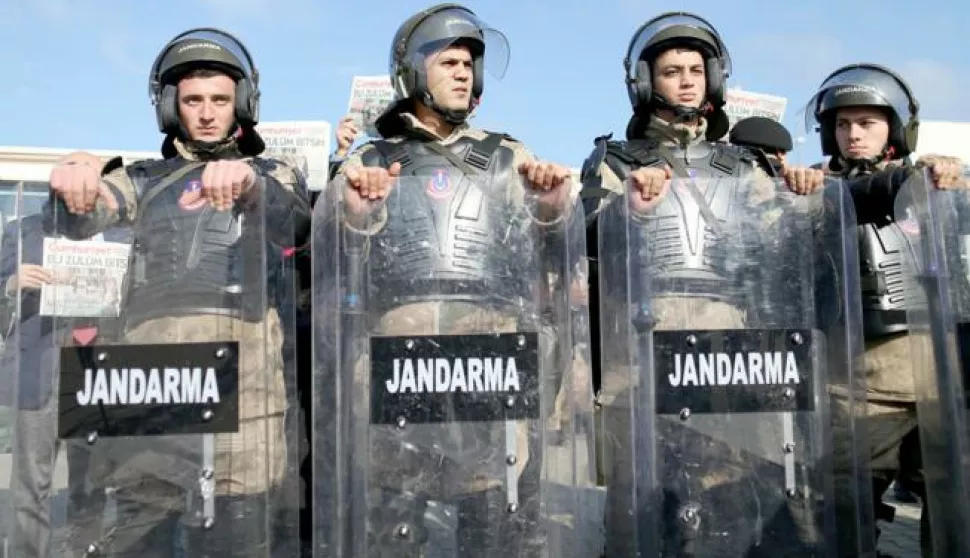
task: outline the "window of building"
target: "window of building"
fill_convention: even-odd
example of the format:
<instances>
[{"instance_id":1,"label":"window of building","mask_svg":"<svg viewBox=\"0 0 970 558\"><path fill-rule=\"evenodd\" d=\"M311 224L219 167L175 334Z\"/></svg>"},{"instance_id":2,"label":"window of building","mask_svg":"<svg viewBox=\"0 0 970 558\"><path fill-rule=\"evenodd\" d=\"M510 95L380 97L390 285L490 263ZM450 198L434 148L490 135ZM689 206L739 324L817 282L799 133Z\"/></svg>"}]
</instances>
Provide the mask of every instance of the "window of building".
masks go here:
<instances>
[{"instance_id":1,"label":"window of building","mask_svg":"<svg viewBox=\"0 0 970 558\"><path fill-rule=\"evenodd\" d=\"M43 205L48 198L49 193L48 182L28 182L5 180L0 180L0 216L3 224L18 216L18 210L24 215L36 214L42 210ZM23 183L23 195L18 209L18 187Z\"/></svg>"}]
</instances>

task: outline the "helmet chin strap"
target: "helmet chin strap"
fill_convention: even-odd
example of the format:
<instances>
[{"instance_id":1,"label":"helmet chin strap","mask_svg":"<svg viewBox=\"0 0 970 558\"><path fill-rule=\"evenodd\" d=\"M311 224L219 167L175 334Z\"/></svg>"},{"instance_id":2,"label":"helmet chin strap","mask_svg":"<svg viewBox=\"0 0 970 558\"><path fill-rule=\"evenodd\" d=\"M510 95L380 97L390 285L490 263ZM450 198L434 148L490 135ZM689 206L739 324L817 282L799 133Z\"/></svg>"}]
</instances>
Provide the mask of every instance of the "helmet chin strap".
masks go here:
<instances>
[{"instance_id":1,"label":"helmet chin strap","mask_svg":"<svg viewBox=\"0 0 970 558\"><path fill-rule=\"evenodd\" d=\"M654 106L659 110L668 110L674 112L674 124L688 122L704 116L711 111L711 106L709 102L705 102L701 107L690 107L683 105L674 105L669 102L661 95L657 93L653 93L651 101Z\"/></svg>"},{"instance_id":2,"label":"helmet chin strap","mask_svg":"<svg viewBox=\"0 0 970 558\"><path fill-rule=\"evenodd\" d=\"M427 92L420 97L422 103L439 115L448 123L456 126L464 123L467 119L471 111L470 109L461 110L447 109L439 105L435 102L433 96Z\"/></svg>"},{"instance_id":3,"label":"helmet chin strap","mask_svg":"<svg viewBox=\"0 0 970 558\"><path fill-rule=\"evenodd\" d=\"M848 157L840 156L833 158L834 165L830 163L830 168L836 171L847 170L850 177L876 172L880 163L891 160L894 150L891 146L887 146L880 154L872 157Z\"/></svg>"}]
</instances>

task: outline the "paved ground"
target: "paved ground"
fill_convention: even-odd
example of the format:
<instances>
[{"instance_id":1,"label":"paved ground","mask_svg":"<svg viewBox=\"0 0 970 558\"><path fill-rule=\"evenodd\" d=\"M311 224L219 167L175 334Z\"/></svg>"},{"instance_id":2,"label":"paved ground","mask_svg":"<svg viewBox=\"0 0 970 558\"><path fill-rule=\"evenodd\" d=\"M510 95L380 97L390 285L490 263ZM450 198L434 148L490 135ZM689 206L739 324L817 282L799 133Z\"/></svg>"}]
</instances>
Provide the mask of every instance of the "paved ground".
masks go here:
<instances>
[{"instance_id":1,"label":"paved ground","mask_svg":"<svg viewBox=\"0 0 970 558\"><path fill-rule=\"evenodd\" d=\"M898 503L893 496L892 486L885 495L885 501L896 507L895 521L891 523L880 522L881 533L879 549L889 554L895 558L920 558L919 533L920 504Z\"/></svg>"}]
</instances>

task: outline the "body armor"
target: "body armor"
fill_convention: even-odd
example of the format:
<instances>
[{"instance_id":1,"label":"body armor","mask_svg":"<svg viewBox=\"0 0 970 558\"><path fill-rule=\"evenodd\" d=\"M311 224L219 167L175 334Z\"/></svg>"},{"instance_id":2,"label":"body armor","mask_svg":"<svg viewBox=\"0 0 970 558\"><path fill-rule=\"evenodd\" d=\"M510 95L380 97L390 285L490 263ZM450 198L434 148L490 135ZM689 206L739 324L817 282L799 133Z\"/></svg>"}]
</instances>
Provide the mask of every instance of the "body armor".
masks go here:
<instances>
[{"instance_id":1,"label":"body armor","mask_svg":"<svg viewBox=\"0 0 970 558\"><path fill-rule=\"evenodd\" d=\"M176 315L219 314L255 322L263 319L267 305L266 287L261 280L265 271L255 267L266 263L253 256L268 248L260 242L262 236L258 230L248 234L244 222L246 215L237 208L232 211L216 211L206 202L201 207L186 205L184 196L199 189L201 182L202 166L185 174L173 183L164 184L171 173L193 162L180 158L134 165L127 171L136 188L139 204L124 304L126 328L131 328L144 321L158 317Z\"/></svg>"},{"instance_id":2,"label":"body armor","mask_svg":"<svg viewBox=\"0 0 970 558\"><path fill-rule=\"evenodd\" d=\"M737 275L725 272L723 266L728 255L723 245L726 239L722 239L706 220L694 197L684 184L675 184L665 201L650 215L636 218L642 224L636 237L630 240L641 245L638 251L647 256L641 260L647 266L640 271L651 278L654 285L670 280L669 292L693 293L709 297L732 291L724 288L725 277ZM735 180L719 182L719 178L742 179L751 175L755 167L754 156L746 148L703 142L684 149L670 146L670 152L690 171L693 182L717 219L726 219L748 193L737 189ZM629 142L611 143L607 147L605 161L622 181L635 169L669 164L658 151L654 140L635 140Z\"/></svg>"},{"instance_id":3,"label":"body armor","mask_svg":"<svg viewBox=\"0 0 970 558\"><path fill-rule=\"evenodd\" d=\"M448 158L425 143L416 141L397 143L380 141L364 157L364 166L388 166L396 162L401 163L402 186L394 189L386 201L388 217L385 228L372 238L369 251L371 273L381 269L379 276L370 277L370 303L390 309L408 303L423 301L480 301L501 292L510 300L528 295L529 286L516 284L509 279L522 275L510 268L528 258L521 252L529 248L518 245L510 247L508 243L522 237L521 228L528 226L528 216L523 206L521 213L495 206L497 200L506 200L506 195L488 189L505 188L515 180L512 151L499 145L503 136L492 135L482 141L464 137L441 149L449 151L477 174L470 177ZM521 216L521 220L507 223L509 213Z\"/></svg>"},{"instance_id":4,"label":"body armor","mask_svg":"<svg viewBox=\"0 0 970 558\"><path fill-rule=\"evenodd\" d=\"M500 144L506 135L490 134L481 140L465 136L447 145L419 140L377 141L362 156L363 166L389 168L394 162L401 165L400 179L385 201L387 219L382 229L372 236L350 235L346 240L348 289L366 297L363 307L375 319L399 307L412 304L446 302L447 314L481 311L517 321L519 330L532 330L538 326L531 320L542 285L533 283L534 274L521 269L543 259L537 254L545 238L535 234L527 207L508 190L521 184L513 150ZM372 428L369 432L374 502L369 503L368 548L371 556L408 557L423 555L424 547L441 546L440 538L452 536L460 549L499 548L499 541L489 539L498 535L510 549L521 545L518 521L528 524L536 522L539 490L528 483L539 476L528 467L514 483L522 496L518 513L493 514L496 501L507 498L489 479L503 479L509 465L496 457L496 448L507 447L526 424L493 419L483 422L422 425L410 432L392 428ZM399 535L402 524L411 529L407 538ZM454 506L457 512L442 513L445 505ZM368 336L362 333L350 339L367 341ZM367 349L354 349L349 354L363 354Z\"/></svg>"},{"instance_id":5,"label":"body armor","mask_svg":"<svg viewBox=\"0 0 970 558\"><path fill-rule=\"evenodd\" d=\"M859 246L863 316L866 338L871 339L906 331L905 293L907 289L903 261L906 239L895 223L881 228L871 225L859 226Z\"/></svg>"}]
</instances>

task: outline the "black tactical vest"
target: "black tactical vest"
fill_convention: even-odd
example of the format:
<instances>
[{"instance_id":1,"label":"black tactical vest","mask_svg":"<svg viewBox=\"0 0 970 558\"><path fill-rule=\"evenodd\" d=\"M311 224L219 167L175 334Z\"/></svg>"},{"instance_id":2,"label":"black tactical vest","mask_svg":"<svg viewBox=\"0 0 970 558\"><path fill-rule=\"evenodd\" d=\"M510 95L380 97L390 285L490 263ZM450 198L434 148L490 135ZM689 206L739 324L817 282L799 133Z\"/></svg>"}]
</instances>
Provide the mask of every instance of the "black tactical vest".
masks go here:
<instances>
[{"instance_id":1,"label":"black tactical vest","mask_svg":"<svg viewBox=\"0 0 970 558\"><path fill-rule=\"evenodd\" d=\"M857 227L860 268L860 285L863 313L864 336L869 340L907 331L907 318L904 302L907 290L914 288L907 280L904 265L906 238L895 222L882 225L868 224ZM841 169L844 177L861 177L880 171L872 162L867 165Z\"/></svg>"},{"instance_id":2,"label":"black tactical vest","mask_svg":"<svg viewBox=\"0 0 970 558\"><path fill-rule=\"evenodd\" d=\"M529 219L524 207L514 207L506 192L517 171L512 150L500 145L503 135L491 134L485 139L462 138L449 145L434 144L454 155L448 158L423 141L375 142L375 148L364 155L363 165L386 167L396 162L402 164L401 179L388 197L386 204L388 218L384 229L372 238L369 247L369 305L389 309L408 303L428 300L451 301L513 300L529 296L528 285L522 285L519 267L533 258L535 236L528 233ZM475 171L470 177L451 159L461 160L466 171Z\"/></svg>"},{"instance_id":3,"label":"black tactical vest","mask_svg":"<svg viewBox=\"0 0 970 558\"><path fill-rule=\"evenodd\" d=\"M906 331L905 291L907 290L907 282L903 259L906 239L895 222L881 228L874 225L859 226L859 253L861 272L861 288L864 329L867 338L876 338L895 333Z\"/></svg>"},{"instance_id":4,"label":"black tactical vest","mask_svg":"<svg viewBox=\"0 0 970 558\"><path fill-rule=\"evenodd\" d=\"M643 273L650 277L653 285L669 282L668 290L717 297L726 292L723 283L728 277L736 277L736 272L725 270L728 261L737 261L740 255L728 253L729 240L721 238L707 221L694 197L685 186L675 184L664 201L648 216L640 218L639 237L630 241L641 244L636 250L645 254ZM756 165L754 155L747 149L725 144L704 142L687 148L668 147L671 154L691 173L695 185L715 217L721 221L728 220L738 204L743 202L749 191L737 187L739 181L752 176ZM626 142L608 142L604 161L623 181L637 168L672 165L661 156L655 140L635 140Z\"/></svg>"},{"instance_id":5,"label":"black tactical vest","mask_svg":"<svg viewBox=\"0 0 970 558\"><path fill-rule=\"evenodd\" d=\"M129 166L128 173L136 187L139 203L130 262L123 318L128 329L148 319L174 315L219 314L255 322L263 319L267 307L266 262L266 246L260 216L253 216L252 226L245 225L248 215L237 208L231 211L215 211L211 205L201 200L200 190L203 167L192 170L173 183L163 184L171 173L193 162L179 157L160 161L148 161Z\"/></svg>"}]
</instances>

